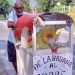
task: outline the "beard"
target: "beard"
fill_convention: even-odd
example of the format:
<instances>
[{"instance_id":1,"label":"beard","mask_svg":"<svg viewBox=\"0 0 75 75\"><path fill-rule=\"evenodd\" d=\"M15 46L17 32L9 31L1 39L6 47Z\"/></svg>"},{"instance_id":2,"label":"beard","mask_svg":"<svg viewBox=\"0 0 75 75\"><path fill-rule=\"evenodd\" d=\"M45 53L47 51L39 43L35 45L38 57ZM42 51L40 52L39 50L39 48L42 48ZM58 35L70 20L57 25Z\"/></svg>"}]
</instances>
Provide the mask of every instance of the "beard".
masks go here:
<instances>
[{"instance_id":1,"label":"beard","mask_svg":"<svg viewBox=\"0 0 75 75\"><path fill-rule=\"evenodd\" d=\"M19 16L20 15L23 15L23 12L21 12L16 14Z\"/></svg>"},{"instance_id":2,"label":"beard","mask_svg":"<svg viewBox=\"0 0 75 75\"><path fill-rule=\"evenodd\" d=\"M22 16L24 14L22 13L17 13L17 16L18 18Z\"/></svg>"}]
</instances>

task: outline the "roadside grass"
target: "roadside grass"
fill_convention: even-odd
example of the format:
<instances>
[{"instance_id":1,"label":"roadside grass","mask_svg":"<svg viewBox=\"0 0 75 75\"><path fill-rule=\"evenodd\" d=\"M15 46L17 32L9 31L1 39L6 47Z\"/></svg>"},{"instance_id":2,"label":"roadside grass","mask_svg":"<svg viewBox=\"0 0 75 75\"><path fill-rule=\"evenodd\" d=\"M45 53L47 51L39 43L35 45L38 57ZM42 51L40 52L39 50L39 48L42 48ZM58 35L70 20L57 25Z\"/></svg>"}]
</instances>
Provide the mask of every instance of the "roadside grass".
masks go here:
<instances>
[{"instance_id":1,"label":"roadside grass","mask_svg":"<svg viewBox=\"0 0 75 75\"><path fill-rule=\"evenodd\" d=\"M6 18L2 15L0 15L0 20L5 20Z\"/></svg>"}]
</instances>

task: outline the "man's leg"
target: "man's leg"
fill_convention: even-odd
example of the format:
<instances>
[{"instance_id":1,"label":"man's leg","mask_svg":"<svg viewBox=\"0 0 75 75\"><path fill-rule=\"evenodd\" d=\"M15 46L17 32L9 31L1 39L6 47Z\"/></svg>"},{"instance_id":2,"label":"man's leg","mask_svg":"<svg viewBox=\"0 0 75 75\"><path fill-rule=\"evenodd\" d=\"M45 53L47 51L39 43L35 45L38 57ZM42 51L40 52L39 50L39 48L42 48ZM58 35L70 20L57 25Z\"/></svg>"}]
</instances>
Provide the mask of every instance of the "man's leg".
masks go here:
<instances>
[{"instance_id":1,"label":"man's leg","mask_svg":"<svg viewBox=\"0 0 75 75\"><path fill-rule=\"evenodd\" d=\"M17 73L17 65L16 54L16 50L14 44L9 41L8 40L7 46L8 54L8 58L10 62L12 62L14 68Z\"/></svg>"},{"instance_id":2,"label":"man's leg","mask_svg":"<svg viewBox=\"0 0 75 75\"><path fill-rule=\"evenodd\" d=\"M12 62L13 65L16 72L17 74L17 63L16 62Z\"/></svg>"}]
</instances>

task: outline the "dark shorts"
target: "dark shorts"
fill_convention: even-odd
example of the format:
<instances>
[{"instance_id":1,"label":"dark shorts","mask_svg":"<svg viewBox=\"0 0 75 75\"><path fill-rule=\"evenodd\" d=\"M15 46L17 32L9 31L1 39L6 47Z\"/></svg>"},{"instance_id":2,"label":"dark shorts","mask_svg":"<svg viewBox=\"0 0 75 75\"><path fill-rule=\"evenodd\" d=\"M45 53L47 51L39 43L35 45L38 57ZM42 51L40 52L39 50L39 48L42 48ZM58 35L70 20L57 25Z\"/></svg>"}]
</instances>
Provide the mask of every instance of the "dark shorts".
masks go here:
<instances>
[{"instance_id":1,"label":"dark shorts","mask_svg":"<svg viewBox=\"0 0 75 75\"><path fill-rule=\"evenodd\" d=\"M12 62L16 62L16 50L14 44L9 41L8 40L7 45L8 57L9 61Z\"/></svg>"}]
</instances>

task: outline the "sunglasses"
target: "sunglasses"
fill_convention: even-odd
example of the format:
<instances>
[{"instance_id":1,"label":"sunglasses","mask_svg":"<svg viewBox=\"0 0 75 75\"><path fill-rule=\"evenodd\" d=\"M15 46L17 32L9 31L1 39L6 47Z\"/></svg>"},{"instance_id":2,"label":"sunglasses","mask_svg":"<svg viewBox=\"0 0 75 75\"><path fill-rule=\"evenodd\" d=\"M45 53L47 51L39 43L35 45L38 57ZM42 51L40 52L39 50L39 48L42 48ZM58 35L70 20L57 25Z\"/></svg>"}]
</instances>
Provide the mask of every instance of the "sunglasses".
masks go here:
<instances>
[{"instance_id":1,"label":"sunglasses","mask_svg":"<svg viewBox=\"0 0 75 75\"><path fill-rule=\"evenodd\" d=\"M23 7L15 7L16 10L21 9L23 9Z\"/></svg>"}]
</instances>

